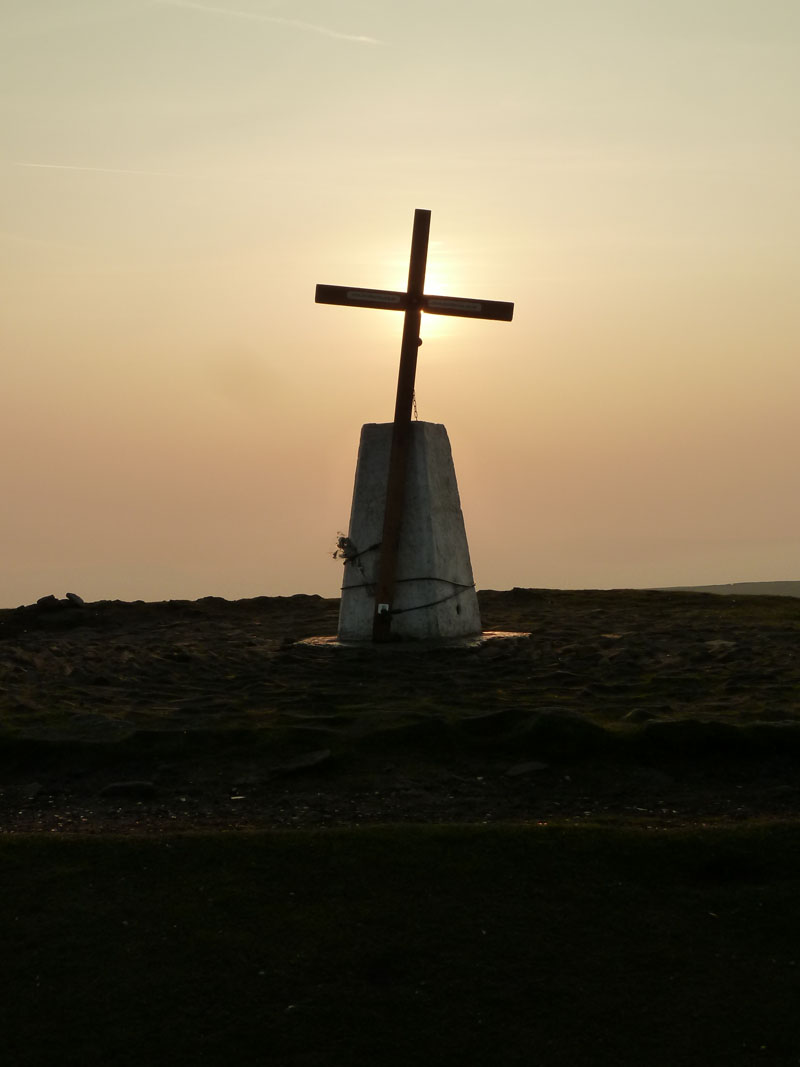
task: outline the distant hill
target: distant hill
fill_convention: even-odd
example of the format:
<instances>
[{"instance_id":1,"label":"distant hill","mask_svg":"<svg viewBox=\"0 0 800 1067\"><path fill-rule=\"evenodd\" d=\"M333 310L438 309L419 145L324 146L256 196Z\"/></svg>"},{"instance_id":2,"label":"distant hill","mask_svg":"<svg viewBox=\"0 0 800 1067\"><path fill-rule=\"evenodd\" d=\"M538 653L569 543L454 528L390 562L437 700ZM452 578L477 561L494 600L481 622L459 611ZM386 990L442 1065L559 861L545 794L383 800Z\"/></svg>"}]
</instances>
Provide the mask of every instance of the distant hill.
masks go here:
<instances>
[{"instance_id":1,"label":"distant hill","mask_svg":"<svg viewBox=\"0 0 800 1067\"><path fill-rule=\"evenodd\" d=\"M763 595L800 597L800 581L784 581L780 582L747 582L716 585L685 587L664 587L661 591L686 591L719 594L724 595Z\"/></svg>"}]
</instances>

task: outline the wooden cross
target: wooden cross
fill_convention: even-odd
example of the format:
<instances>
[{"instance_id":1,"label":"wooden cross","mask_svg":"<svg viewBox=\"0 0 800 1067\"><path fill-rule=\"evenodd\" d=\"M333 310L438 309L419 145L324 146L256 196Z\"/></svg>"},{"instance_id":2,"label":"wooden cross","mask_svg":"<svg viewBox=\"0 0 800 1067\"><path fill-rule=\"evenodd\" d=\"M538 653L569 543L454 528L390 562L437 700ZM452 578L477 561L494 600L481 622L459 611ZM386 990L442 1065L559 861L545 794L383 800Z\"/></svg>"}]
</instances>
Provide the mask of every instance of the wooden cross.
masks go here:
<instances>
[{"instance_id":1,"label":"wooden cross","mask_svg":"<svg viewBox=\"0 0 800 1067\"><path fill-rule=\"evenodd\" d=\"M424 295L424 287L431 212L417 208L414 218L407 291L370 290L317 284L315 302L321 303L404 311L404 324L389 466L386 501L377 579L373 625L373 642L390 640L391 621L399 542L405 494L407 460L418 350L420 339L421 312L444 315L512 321L514 303Z\"/></svg>"}]
</instances>

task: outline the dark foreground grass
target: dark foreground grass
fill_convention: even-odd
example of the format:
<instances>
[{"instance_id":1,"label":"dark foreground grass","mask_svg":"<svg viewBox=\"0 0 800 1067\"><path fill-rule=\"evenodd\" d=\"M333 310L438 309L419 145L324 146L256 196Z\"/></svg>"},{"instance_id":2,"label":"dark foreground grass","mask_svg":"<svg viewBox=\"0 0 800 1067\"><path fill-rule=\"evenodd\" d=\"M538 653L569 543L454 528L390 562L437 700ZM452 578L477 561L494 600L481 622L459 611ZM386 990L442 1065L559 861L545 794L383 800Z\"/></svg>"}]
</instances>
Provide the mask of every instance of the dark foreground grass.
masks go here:
<instances>
[{"instance_id":1,"label":"dark foreground grass","mask_svg":"<svg viewBox=\"0 0 800 1067\"><path fill-rule=\"evenodd\" d=\"M800 1063L800 826L781 824L666 832L596 827L390 827L297 833L197 834L152 838L7 837L0 845L0 926L3 949L0 1042L9 1065L283 1064L304 1067L333 1064L732 1065Z\"/></svg>"}]
</instances>

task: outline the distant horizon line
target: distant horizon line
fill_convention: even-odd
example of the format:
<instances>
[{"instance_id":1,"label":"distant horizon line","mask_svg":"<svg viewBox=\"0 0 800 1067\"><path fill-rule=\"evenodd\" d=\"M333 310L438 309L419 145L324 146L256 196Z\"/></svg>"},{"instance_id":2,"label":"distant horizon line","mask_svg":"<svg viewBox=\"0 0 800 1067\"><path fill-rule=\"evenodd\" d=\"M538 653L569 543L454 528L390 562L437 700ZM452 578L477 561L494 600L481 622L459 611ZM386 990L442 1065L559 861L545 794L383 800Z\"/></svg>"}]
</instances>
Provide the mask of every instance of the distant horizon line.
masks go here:
<instances>
[{"instance_id":1,"label":"distant horizon line","mask_svg":"<svg viewBox=\"0 0 800 1067\"><path fill-rule=\"evenodd\" d=\"M759 595L760 587L793 587L793 592L771 593L765 591L762 595L779 595L800 597L800 579L766 581L715 583L700 585L658 586L585 586L567 587L545 586L514 586L507 589L478 588L477 593L510 593L516 590L536 592L719 592L722 596L735 591L743 595ZM175 603L195 603L206 600L214 600L235 603L241 600L257 600L292 599L296 597L304 597L335 600L340 598L323 594L302 592L290 594L256 594L252 596L229 598L214 594L207 594L196 598L171 597L160 600L104 598L94 601L85 601L78 595L70 593L61 598L47 594L30 603L0 607L0 611L12 611L39 606L58 605L88 606L100 603L154 604Z\"/></svg>"}]
</instances>

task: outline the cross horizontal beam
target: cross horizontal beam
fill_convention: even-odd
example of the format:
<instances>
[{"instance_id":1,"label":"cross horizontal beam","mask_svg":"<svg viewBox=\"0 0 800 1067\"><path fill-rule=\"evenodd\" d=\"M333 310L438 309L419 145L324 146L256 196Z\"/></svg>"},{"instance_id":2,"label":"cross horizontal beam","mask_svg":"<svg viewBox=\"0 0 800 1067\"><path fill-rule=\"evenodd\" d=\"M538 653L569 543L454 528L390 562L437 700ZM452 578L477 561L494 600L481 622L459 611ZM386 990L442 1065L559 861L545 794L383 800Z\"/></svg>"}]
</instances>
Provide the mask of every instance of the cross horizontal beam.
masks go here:
<instances>
[{"instance_id":1,"label":"cross horizontal beam","mask_svg":"<svg viewBox=\"0 0 800 1067\"><path fill-rule=\"evenodd\" d=\"M412 305L407 292L369 289L359 289L350 287L319 284L316 287L315 302L319 303L403 311L408 310ZM418 308L426 313L502 321L512 321L514 304L509 302L470 299L431 295L423 295L418 302Z\"/></svg>"}]
</instances>

